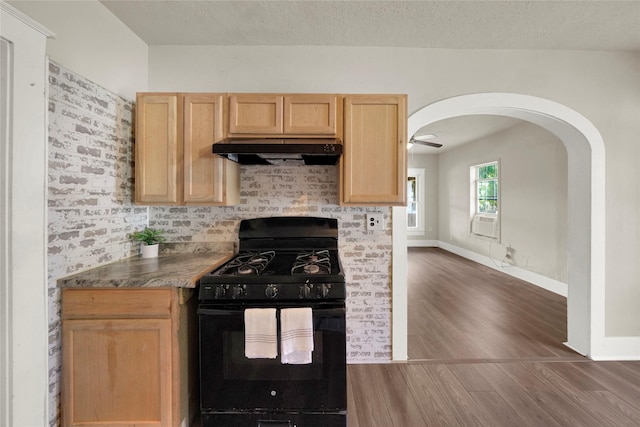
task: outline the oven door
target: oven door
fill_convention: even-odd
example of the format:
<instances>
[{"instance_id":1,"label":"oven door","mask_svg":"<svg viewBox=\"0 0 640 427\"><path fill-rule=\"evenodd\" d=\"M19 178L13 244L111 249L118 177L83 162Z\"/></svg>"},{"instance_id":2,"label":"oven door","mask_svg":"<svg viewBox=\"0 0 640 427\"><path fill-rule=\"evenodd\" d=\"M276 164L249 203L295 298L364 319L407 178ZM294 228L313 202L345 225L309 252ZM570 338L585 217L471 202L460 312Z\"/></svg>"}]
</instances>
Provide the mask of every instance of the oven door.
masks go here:
<instances>
[{"instance_id":1,"label":"oven door","mask_svg":"<svg viewBox=\"0 0 640 427\"><path fill-rule=\"evenodd\" d=\"M244 309L264 307L266 305L222 305L202 304L198 310L200 326L201 412L250 411L317 411L326 412L346 410L346 352L345 309L344 304L312 303L314 335L314 350L311 364L299 365L282 364L279 356L275 359L247 359L244 354ZM267 306L276 308L299 307L299 305L280 303ZM278 318L281 311L277 310Z\"/></svg>"}]
</instances>

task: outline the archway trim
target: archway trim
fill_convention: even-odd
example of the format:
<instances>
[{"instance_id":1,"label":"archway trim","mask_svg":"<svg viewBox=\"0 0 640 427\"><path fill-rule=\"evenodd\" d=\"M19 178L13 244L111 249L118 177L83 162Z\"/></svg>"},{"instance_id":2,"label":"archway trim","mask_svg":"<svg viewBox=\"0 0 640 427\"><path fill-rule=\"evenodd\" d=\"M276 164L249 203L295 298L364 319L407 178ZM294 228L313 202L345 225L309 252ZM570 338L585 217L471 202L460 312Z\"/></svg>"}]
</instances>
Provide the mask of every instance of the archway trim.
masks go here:
<instances>
[{"instance_id":1,"label":"archway trim","mask_svg":"<svg viewBox=\"0 0 640 427\"><path fill-rule=\"evenodd\" d=\"M453 97L430 104L412 114L408 121L409 136L425 125L444 119L466 115L485 114L499 115L522 119L536 124L555 134L566 145L569 161L569 257L568 338L567 345L580 353L595 358L606 358L605 337L605 150L602 136L592 123L579 113L561 104L545 99L527 95L508 93L479 93ZM403 283L405 286L394 286L393 301L393 358L397 360L406 359L406 325L406 297L407 265L405 253L407 244L406 228L397 227L394 221L394 264L393 283ZM403 216L403 208L394 208L393 219Z\"/></svg>"}]
</instances>

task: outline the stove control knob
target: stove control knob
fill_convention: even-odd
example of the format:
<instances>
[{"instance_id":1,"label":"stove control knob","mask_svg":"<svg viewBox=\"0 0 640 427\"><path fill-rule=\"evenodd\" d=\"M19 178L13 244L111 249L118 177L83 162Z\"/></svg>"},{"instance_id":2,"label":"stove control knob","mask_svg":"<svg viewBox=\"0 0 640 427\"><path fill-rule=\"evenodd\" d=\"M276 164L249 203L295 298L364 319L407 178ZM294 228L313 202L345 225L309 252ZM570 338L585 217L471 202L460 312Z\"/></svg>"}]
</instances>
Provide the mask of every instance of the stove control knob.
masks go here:
<instances>
[{"instance_id":1,"label":"stove control knob","mask_svg":"<svg viewBox=\"0 0 640 427\"><path fill-rule=\"evenodd\" d=\"M221 286L217 286L214 291L214 298L216 299L220 299L224 297L226 292L224 285L219 285Z\"/></svg>"},{"instance_id":2,"label":"stove control knob","mask_svg":"<svg viewBox=\"0 0 640 427\"><path fill-rule=\"evenodd\" d=\"M273 299L277 297L278 295L278 286L273 284L271 284L267 286L265 290L265 294L268 298Z\"/></svg>"},{"instance_id":3,"label":"stove control knob","mask_svg":"<svg viewBox=\"0 0 640 427\"><path fill-rule=\"evenodd\" d=\"M306 283L300 287L300 298L303 299L308 299L310 295L311 290L311 286L308 284Z\"/></svg>"},{"instance_id":4,"label":"stove control knob","mask_svg":"<svg viewBox=\"0 0 640 427\"><path fill-rule=\"evenodd\" d=\"M326 298L328 295L331 289L331 284L322 284L318 286L318 297L321 298Z\"/></svg>"},{"instance_id":5,"label":"stove control knob","mask_svg":"<svg viewBox=\"0 0 640 427\"><path fill-rule=\"evenodd\" d=\"M241 285L236 285L236 286L232 288L232 298L235 299L236 299L244 295L245 293L244 287Z\"/></svg>"}]
</instances>

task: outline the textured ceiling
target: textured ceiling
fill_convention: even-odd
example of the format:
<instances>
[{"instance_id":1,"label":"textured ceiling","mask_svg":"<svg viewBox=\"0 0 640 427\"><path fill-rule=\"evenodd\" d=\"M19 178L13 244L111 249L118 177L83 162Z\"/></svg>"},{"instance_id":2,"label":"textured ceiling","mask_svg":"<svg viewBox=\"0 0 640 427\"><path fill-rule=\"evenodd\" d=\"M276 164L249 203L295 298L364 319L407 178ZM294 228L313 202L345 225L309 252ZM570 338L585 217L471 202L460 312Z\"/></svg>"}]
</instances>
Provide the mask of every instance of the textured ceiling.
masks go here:
<instances>
[{"instance_id":1,"label":"textured ceiling","mask_svg":"<svg viewBox=\"0 0 640 427\"><path fill-rule=\"evenodd\" d=\"M150 1L104 1L103 4L149 45L280 45L355 46L496 49L556 49L640 51L640 1L426 1Z\"/></svg>"},{"instance_id":2,"label":"textured ceiling","mask_svg":"<svg viewBox=\"0 0 640 427\"><path fill-rule=\"evenodd\" d=\"M535 49L640 51L640 1L523 1L519 0L503 1L311 1L307 0L289 1L112 1L102 0L103 4L148 45L277 45L407 47L461 49ZM412 153L438 153L480 137L501 131L518 123L512 119L494 116L465 116L431 124L419 132L436 134L444 147L439 149L414 145Z\"/></svg>"}]
</instances>

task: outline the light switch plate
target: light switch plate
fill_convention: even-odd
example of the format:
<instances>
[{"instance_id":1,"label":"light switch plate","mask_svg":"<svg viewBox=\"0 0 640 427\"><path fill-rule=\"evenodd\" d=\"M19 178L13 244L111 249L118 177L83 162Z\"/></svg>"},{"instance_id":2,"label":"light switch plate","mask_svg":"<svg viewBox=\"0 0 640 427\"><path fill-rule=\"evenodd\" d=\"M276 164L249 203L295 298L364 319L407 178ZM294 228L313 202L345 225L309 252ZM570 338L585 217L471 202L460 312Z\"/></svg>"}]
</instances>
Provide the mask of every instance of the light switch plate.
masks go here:
<instances>
[{"instance_id":1,"label":"light switch plate","mask_svg":"<svg viewBox=\"0 0 640 427\"><path fill-rule=\"evenodd\" d=\"M383 213L375 212L371 213L366 213L366 223L367 231L379 231L384 230L384 217Z\"/></svg>"}]
</instances>

